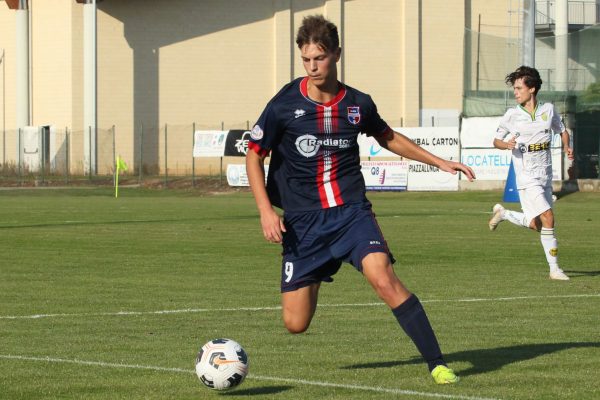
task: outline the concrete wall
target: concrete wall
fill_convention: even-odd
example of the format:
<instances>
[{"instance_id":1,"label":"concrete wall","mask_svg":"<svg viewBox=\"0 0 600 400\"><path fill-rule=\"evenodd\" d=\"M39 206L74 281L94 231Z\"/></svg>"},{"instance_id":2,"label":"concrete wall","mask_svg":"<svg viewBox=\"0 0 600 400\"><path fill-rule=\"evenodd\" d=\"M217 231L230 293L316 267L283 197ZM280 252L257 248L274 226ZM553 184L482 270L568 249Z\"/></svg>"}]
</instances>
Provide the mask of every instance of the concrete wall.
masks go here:
<instances>
[{"instance_id":1,"label":"concrete wall","mask_svg":"<svg viewBox=\"0 0 600 400\"><path fill-rule=\"evenodd\" d=\"M393 126L430 125L430 116L451 125L462 108L463 74L463 30L466 25L473 25L480 13L489 26L507 24L507 2L476 0L190 0L105 0L98 3L98 97L99 157L112 158L112 125L116 131L116 151L132 166L142 162L149 172L163 172L166 164L170 174L191 172L192 123L198 129L245 128L257 118L267 102L290 79L305 75L295 40L295 33L304 16L320 12L335 22L340 30L343 54L339 67L339 78L348 84L372 95L382 116ZM83 126L83 6L72 0L30 0L31 20L31 88L32 124L53 125L60 131L71 131L71 168L82 167L83 135L88 134ZM6 50L6 100L4 124L9 131L15 127L14 83L15 79L15 14L0 0L0 47ZM100 172L110 168L110 160L101 161ZM14 158L15 145L8 142L6 148ZM200 160L198 174L208 167Z\"/></svg>"}]
</instances>

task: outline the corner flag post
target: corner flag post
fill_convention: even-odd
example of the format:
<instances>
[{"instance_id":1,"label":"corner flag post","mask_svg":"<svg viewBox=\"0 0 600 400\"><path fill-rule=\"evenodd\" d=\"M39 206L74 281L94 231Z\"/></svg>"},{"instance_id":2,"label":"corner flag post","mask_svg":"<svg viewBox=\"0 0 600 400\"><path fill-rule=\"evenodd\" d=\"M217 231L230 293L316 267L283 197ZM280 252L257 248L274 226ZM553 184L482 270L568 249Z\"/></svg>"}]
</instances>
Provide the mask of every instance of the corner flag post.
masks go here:
<instances>
[{"instance_id":1,"label":"corner flag post","mask_svg":"<svg viewBox=\"0 0 600 400\"><path fill-rule=\"evenodd\" d=\"M118 187L119 175L120 171L127 171L127 166L123 159L122 159L119 154L116 161L115 172L115 198L119 197L118 196Z\"/></svg>"}]
</instances>

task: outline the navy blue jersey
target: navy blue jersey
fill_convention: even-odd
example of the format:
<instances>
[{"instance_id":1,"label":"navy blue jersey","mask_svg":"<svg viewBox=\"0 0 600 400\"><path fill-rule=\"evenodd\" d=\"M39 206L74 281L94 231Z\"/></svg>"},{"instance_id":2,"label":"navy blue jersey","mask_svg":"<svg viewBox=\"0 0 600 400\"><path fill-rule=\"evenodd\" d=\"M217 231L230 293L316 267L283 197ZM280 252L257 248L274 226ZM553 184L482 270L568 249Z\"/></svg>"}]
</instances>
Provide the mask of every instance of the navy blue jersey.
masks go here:
<instances>
[{"instance_id":1,"label":"navy blue jersey","mask_svg":"<svg viewBox=\"0 0 600 400\"><path fill-rule=\"evenodd\" d=\"M345 204L366 202L365 185L361 170L357 136L361 132L371 136L380 136L390 134L391 130L386 122L381 119L370 96L350 87L340 84L340 91L330 102L322 104L309 99L307 91L308 77L297 79L288 84L269 102L252 130L249 148L261 155L271 154L267 182L267 192L272 204L286 211L303 211L332 208Z\"/></svg>"}]
</instances>

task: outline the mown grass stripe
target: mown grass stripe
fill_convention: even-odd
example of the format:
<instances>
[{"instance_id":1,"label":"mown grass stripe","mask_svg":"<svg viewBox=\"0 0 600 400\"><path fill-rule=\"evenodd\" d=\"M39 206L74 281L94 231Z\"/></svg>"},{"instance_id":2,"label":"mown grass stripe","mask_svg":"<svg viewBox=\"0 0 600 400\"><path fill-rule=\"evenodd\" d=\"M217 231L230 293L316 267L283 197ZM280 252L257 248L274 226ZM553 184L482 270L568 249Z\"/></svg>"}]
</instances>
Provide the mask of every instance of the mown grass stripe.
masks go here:
<instances>
[{"instance_id":1,"label":"mown grass stripe","mask_svg":"<svg viewBox=\"0 0 600 400\"><path fill-rule=\"evenodd\" d=\"M447 394L400 389L355 385L340 384L328 382L265 376L249 374L246 379L270 381L302 385L326 387L337 388L352 390L367 391L400 395L435 398L466 400L500 400L495 398ZM111 363L107 362L47 357L37 357L14 355L4 355L0 354L0 359L41 362L60 363L101 367L148 370L164 372L194 374L195 370L133 364Z\"/></svg>"},{"instance_id":2,"label":"mown grass stripe","mask_svg":"<svg viewBox=\"0 0 600 400\"><path fill-rule=\"evenodd\" d=\"M188 313L231 312L266 311L281 310L281 306L273 306L271 307L250 307L228 308L197 308L166 310L144 311L127 311L96 313L63 313L41 314L14 316L0 316L0 319L34 319L58 317L75 317L98 316L127 316ZM585 298L600 297L600 294L573 294L571 295L528 296L499 297L489 298L440 299L421 300L421 303L456 302L483 302L506 301L549 299L576 298ZM317 306L323 308L344 307L362 307L381 306L385 303L377 302L371 303L326 304L320 304Z\"/></svg>"}]
</instances>

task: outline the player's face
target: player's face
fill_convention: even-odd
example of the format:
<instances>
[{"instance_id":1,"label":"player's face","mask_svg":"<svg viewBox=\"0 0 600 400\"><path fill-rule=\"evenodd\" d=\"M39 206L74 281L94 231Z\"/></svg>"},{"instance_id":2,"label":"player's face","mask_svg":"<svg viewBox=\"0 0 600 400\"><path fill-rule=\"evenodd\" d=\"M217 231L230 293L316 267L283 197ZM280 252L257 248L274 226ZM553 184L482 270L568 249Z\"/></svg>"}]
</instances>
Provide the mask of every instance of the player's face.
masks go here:
<instances>
[{"instance_id":1,"label":"player's face","mask_svg":"<svg viewBox=\"0 0 600 400\"><path fill-rule=\"evenodd\" d=\"M322 87L332 83L337 83L337 71L336 64L340 57L341 51L339 48L335 51L326 51L318 45L314 43L306 44L301 48L301 56L305 70L311 82L318 87Z\"/></svg>"},{"instance_id":2,"label":"player's face","mask_svg":"<svg viewBox=\"0 0 600 400\"><path fill-rule=\"evenodd\" d=\"M524 104L530 101L535 91L535 88L529 88L524 82L524 78L519 78L514 81L513 90L516 101L520 104Z\"/></svg>"}]
</instances>

